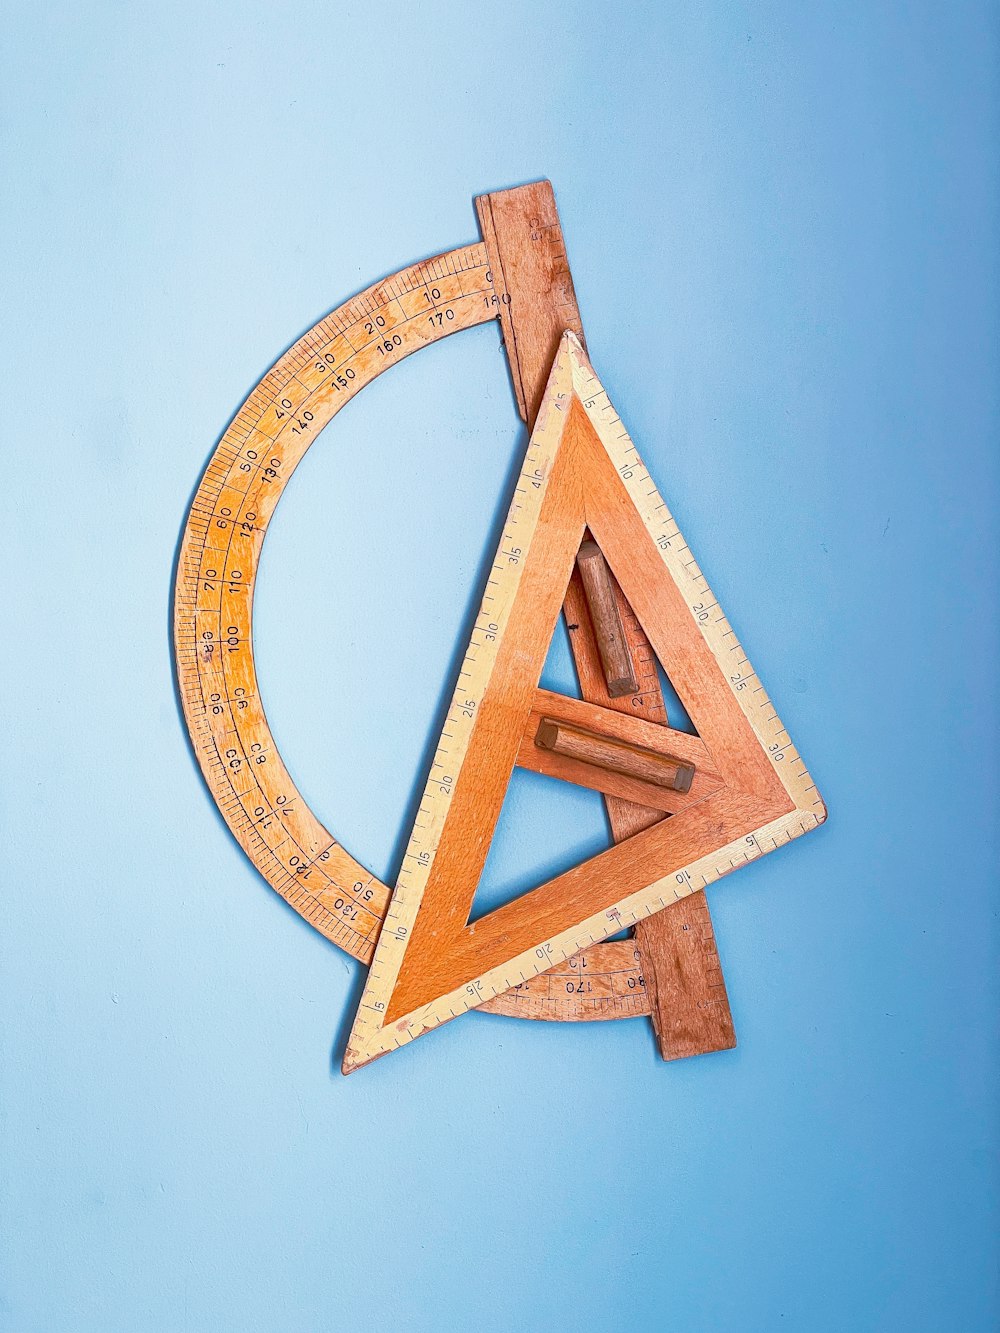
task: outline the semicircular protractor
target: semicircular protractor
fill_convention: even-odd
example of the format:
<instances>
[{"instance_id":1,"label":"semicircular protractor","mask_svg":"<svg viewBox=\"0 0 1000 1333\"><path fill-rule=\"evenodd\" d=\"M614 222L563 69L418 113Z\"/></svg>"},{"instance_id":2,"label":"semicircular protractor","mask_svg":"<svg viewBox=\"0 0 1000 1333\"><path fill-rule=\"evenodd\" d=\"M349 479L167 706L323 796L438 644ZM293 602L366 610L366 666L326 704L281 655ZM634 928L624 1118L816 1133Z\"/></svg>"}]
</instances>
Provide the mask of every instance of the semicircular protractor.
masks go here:
<instances>
[{"instance_id":1,"label":"semicircular protractor","mask_svg":"<svg viewBox=\"0 0 1000 1333\"><path fill-rule=\"evenodd\" d=\"M242 405L210 459L190 508L179 555L174 602L174 649L184 715L206 783L231 831L266 881L322 935L364 963L372 962L390 903L390 890L335 839L305 802L278 750L262 707L254 663L252 623L253 595L264 535L297 462L340 409L372 380L411 353L456 331L499 318L521 415L532 425L564 329L583 336L550 186L544 182L477 200L485 240L410 266L365 290L321 319L275 363ZM705 744L669 729L651 645L613 569L589 530L581 530L562 592L582 699L533 698L534 739L524 741L513 761L604 792L615 841L631 843L705 799L715 781ZM554 953L539 966L465 1005L532 1019L585 1020L651 1015L665 1058L734 1045L731 1018L704 893L652 914L637 913L637 936ZM755 682L747 663L736 675ZM788 769L799 762L788 744Z\"/></svg>"}]
</instances>

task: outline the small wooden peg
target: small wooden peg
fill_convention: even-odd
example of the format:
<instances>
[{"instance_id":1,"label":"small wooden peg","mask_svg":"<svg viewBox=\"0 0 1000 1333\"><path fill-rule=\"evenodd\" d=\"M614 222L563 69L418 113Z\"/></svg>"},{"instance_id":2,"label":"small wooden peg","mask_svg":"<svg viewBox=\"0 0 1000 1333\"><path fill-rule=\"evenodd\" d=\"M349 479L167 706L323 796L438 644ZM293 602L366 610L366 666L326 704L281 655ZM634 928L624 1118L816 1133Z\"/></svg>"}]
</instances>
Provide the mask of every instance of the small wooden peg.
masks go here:
<instances>
[{"instance_id":1,"label":"small wooden peg","mask_svg":"<svg viewBox=\"0 0 1000 1333\"><path fill-rule=\"evenodd\" d=\"M581 546L577 560L610 698L618 698L639 692L634 665L626 643L621 617L608 565L596 542L587 539Z\"/></svg>"},{"instance_id":2,"label":"small wooden peg","mask_svg":"<svg viewBox=\"0 0 1000 1333\"><path fill-rule=\"evenodd\" d=\"M570 726L546 717L541 720L535 738L535 745L562 755L682 793L690 792L695 770L693 765L639 746Z\"/></svg>"}]
</instances>

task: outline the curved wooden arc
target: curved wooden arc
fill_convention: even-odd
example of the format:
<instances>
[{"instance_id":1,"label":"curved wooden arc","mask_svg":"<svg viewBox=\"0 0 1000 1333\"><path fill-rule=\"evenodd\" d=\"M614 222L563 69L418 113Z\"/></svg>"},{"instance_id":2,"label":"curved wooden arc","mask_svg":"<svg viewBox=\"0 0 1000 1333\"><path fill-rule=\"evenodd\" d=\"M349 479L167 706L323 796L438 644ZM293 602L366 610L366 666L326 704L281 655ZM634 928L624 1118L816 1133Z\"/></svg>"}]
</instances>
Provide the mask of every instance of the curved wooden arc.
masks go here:
<instances>
[{"instance_id":1,"label":"curved wooden arc","mask_svg":"<svg viewBox=\"0 0 1000 1333\"><path fill-rule=\"evenodd\" d=\"M260 701L252 649L252 607L256 574L267 526L292 472L325 425L368 383L408 354L451 333L497 318L499 305L482 242L412 265L373 285L324 317L287 351L255 387L227 429L208 464L190 509L180 549L174 601L174 648L182 706L195 753L212 796L235 837L267 882L324 936L361 961L370 962L390 890L336 841L310 809L281 759ZM491 1012L564 1021L648 1015L649 1007L635 944L630 939L590 948L552 972L489 1002Z\"/></svg>"}]
</instances>

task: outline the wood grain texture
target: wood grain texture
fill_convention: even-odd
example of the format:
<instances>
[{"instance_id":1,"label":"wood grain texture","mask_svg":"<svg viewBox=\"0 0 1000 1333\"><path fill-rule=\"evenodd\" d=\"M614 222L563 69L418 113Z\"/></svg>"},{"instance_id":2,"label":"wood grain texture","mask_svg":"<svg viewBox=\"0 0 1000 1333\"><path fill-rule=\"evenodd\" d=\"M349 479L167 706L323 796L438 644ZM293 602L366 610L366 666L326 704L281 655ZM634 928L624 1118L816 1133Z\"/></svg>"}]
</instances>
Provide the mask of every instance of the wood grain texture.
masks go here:
<instances>
[{"instance_id":1,"label":"wood grain texture","mask_svg":"<svg viewBox=\"0 0 1000 1333\"><path fill-rule=\"evenodd\" d=\"M462 857L455 857L456 834L448 839L439 869L416 917L396 984L389 993L385 1019L389 1025L447 997L454 1008L459 993L494 969L504 969L512 960L544 945L581 922L600 913L621 913L621 902L680 872L703 855L723 848L789 810L764 803L754 795L723 787L698 804L562 873L534 890L453 932L454 923L470 911L476 881L462 881ZM606 922L607 935L620 927L617 915Z\"/></svg>"},{"instance_id":2,"label":"wood grain texture","mask_svg":"<svg viewBox=\"0 0 1000 1333\"><path fill-rule=\"evenodd\" d=\"M737 1043L725 982L719 960L706 894L702 893L687 896L660 915L668 923L669 931L644 932L645 921L636 924L636 941L642 952L644 977L652 1013L656 1013L661 1054L666 1060L677 1059L735 1047Z\"/></svg>"},{"instance_id":3,"label":"wood grain texture","mask_svg":"<svg viewBox=\"0 0 1000 1333\"><path fill-rule=\"evenodd\" d=\"M614 699L635 693L638 687L637 676L625 638L621 614L613 586L610 571L595 541L588 539L583 542L577 557L577 564L584 589L592 632L596 641L609 696Z\"/></svg>"},{"instance_id":4,"label":"wood grain texture","mask_svg":"<svg viewBox=\"0 0 1000 1333\"><path fill-rule=\"evenodd\" d=\"M647 722L632 715L541 689L537 691L515 762L520 767L594 790L656 814L674 813L703 798L722 783L705 746L695 737ZM687 792L679 792L630 774L596 765L570 755L537 746L538 729L546 719L607 737L613 741L668 757L695 768L693 782ZM646 820L631 831L647 826L652 820Z\"/></svg>"},{"instance_id":5,"label":"wood grain texture","mask_svg":"<svg viewBox=\"0 0 1000 1333\"><path fill-rule=\"evenodd\" d=\"M695 771L693 765L685 763L669 753L662 753L567 724L545 715L539 723L533 740L536 747L590 767L633 778L647 786L685 795L690 792Z\"/></svg>"},{"instance_id":6,"label":"wood grain texture","mask_svg":"<svg viewBox=\"0 0 1000 1333\"><path fill-rule=\"evenodd\" d=\"M256 572L266 528L296 464L332 416L372 379L417 349L450 332L499 316L503 304L491 277L485 245L476 245L436 257L386 278L326 316L298 340L254 388L212 456L193 501L178 563L175 599L175 653L179 685L193 745L211 791L227 824L267 881L316 928L361 959L371 958L389 890L325 830L294 783L271 735L257 695L250 617ZM523 982L504 1011L534 1017L569 1019L635 1015L648 1011L645 982L630 940L587 947L575 961L600 1001L594 1003L564 981L570 963L559 964L543 997L539 981L529 997ZM619 801L635 827L660 815Z\"/></svg>"},{"instance_id":7,"label":"wood grain texture","mask_svg":"<svg viewBox=\"0 0 1000 1333\"><path fill-rule=\"evenodd\" d=\"M518 745L585 526L604 533L621 571L632 558L628 547L648 536L635 509L622 503L621 485L563 371L554 370L548 400L558 433L544 468L544 493L529 535L502 542L497 563L521 567L485 692L478 702L472 736L447 795L447 811L385 1016L388 1024L474 981L482 973L546 939L652 880L695 859L708 844L720 846L746 830L742 788L713 795L670 821L639 834L591 861L591 876L577 867L467 926L473 899L516 759ZM763 771L741 727L743 720L730 691L712 699L722 716L710 718L710 728L723 744L736 749L760 790L754 818L788 812L784 791L768 765ZM692 658L705 657L703 642L675 590L653 566L647 574L654 589L643 594L656 629ZM703 660L686 668L697 689L708 690L717 684L719 672ZM646 860L647 851L667 859ZM570 401L560 410L559 397Z\"/></svg>"}]
</instances>

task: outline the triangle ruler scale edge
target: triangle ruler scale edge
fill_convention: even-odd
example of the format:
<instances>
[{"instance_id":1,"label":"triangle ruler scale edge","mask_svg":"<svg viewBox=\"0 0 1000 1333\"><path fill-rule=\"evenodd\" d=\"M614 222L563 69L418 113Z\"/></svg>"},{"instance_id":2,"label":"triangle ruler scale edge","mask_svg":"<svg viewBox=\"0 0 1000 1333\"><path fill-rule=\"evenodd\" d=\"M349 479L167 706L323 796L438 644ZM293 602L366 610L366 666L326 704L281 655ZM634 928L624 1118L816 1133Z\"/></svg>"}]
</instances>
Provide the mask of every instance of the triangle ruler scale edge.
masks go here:
<instances>
[{"instance_id":1,"label":"triangle ruler scale edge","mask_svg":"<svg viewBox=\"0 0 1000 1333\"><path fill-rule=\"evenodd\" d=\"M562 334L500 543L375 952L344 1059L346 1073L475 1008L819 825L827 815L819 794L574 333ZM697 737L538 689L540 673L574 568L594 555L602 555L697 729ZM470 909L512 770L519 762L671 815L470 923Z\"/></svg>"}]
</instances>

